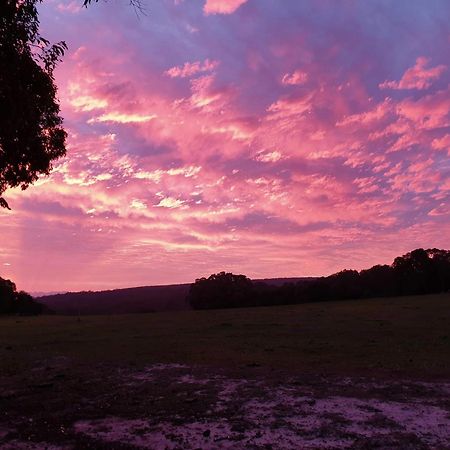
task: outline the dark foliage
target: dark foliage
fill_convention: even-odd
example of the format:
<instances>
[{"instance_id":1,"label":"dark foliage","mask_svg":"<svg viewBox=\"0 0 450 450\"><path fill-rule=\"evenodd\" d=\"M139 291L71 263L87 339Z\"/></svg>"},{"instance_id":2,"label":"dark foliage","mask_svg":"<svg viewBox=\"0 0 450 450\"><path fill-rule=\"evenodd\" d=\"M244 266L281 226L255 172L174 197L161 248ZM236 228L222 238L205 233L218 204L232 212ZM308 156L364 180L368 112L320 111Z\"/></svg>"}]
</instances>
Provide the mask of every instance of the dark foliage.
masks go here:
<instances>
[{"instance_id":1,"label":"dark foliage","mask_svg":"<svg viewBox=\"0 0 450 450\"><path fill-rule=\"evenodd\" d=\"M200 309L276 305L323 301L406 295L430 294L450 291L450 251L435 249L417 249L413 251L395 259L392 265L377 265L369 269L360 271L352 270L345 270L329 276L292 283L286 283L281 286L272 286L262 282L254 283L244 276L222 273L197 280L191 286L188 300L193 308Z\"/></svg>"},{"instance_id":2,"label":"dark foliage","mask_svg":"<svg viewBox=\"0 0 450 450\"><path fill-rule=\"evenodd\" d=\"M1 0L0 5L0 207L8 207L6 200L1 197L7 188L18 187L25 189L42 175L48 174L52 168L52 161L66 154L65 142L66 135L59 112L53 73L55 67L62 57L67 47L65 43L61 42L53 45L39 34L39 23L36 5L42 0Z\"/></svg>"},{"instance_id":3,"label":"dark foliage","mask_svg":"<svg viewBox=\"0 0 450 450\"><path fill-rule=\"evenodd\" d=\"M129 4L138 12L142 14L146 13L145 12L145 9L144 4L142 0L129 0ZM98 3L99 0L83 0L83 7L87 7L93 3Z\"/></svg>"},{"instance_id":4,"label":"dark foliage","mask_svg":"<svg viewBox=\"0 0 450 450\"><path fill-rule=\"evenodd\" d=\"M34 300L30 295L23 291L17 291L16 286L12 281L4 279L0 277L0 314L9 314L32 315L37 315L43 312L43 306Z\"/></svg>"},{"instance_id":5,"label":"dark foliage","mask_svg":"<svg viewBox=\"0 0 450 450\"><path fill-rule=\"evenodd\" d=\"M58 294L39 297L38 300L56 314L79 315L114 314L147 313L158 311L167 311L184 310L189 309L186 299L189 289L188 283L183 285L155 286L141 287L111 290L105 291L72 292L63 294Z\"/></svg>"},{"instance_id":6,"label":"dark foliage","mask_svg":"<svg viewBox=\"0 0 450 450\"><path fill-rule=\"evenodd\" d=\"M253 285L250 279L243 275L235 275L231 273L220 272L222 273L212 275L208 278L197 279L190 289L188 299L191 306L196 309L210 309L217 308L238 307L249 303L254 296L254 290Z\"/></svg>"}]
</instances>

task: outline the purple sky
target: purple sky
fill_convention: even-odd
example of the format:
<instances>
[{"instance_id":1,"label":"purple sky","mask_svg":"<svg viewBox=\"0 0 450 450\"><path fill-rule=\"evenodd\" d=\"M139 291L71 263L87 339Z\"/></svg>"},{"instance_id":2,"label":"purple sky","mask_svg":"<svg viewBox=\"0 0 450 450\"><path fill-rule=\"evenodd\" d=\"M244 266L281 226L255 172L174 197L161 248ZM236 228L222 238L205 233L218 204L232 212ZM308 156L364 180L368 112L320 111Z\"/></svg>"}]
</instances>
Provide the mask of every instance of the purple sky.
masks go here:
<instances>
[{"instance_id":1,"label":"purple sky","mask_svg":"<svg viewBox=\"0 0 450 450\"><path fill-rule=\"evenodd\" d=\"M62 110L69 136L67 158L56 162L54 172L24 192L12 189L5 194L14 211L0 211L0 276L13 279L21 289L36 291L96 289L183 282L223 270L259 277L323 275L345 268L360 269L378 263L390 263L394 257L417 247L450 248L450 3L446 0L341 0L145 0L147 15L138 17L125 1L112 1L81 9L81 1L47 0L41 9L42 33L53 41L66 40L70 50L56 73Z\"/></svg>"}]
</instances>

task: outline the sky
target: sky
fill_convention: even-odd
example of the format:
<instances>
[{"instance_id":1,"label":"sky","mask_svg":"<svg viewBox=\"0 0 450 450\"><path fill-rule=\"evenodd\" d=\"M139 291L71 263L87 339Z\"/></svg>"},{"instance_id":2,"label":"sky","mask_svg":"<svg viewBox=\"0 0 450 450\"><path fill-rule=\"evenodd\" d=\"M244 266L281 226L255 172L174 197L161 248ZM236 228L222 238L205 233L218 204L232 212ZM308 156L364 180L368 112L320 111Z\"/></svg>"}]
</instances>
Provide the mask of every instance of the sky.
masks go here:
<instances>
[{"instance_id":1,"label":"sky","mask_svg":"<svg viewBox=\"0 0 450 450\"><path fill-rule=\"evenodd\" d=\"M47 0L40 10L42 34L53 41L65 40L70 48L56 72L61 111L68 134L68 156L55 162L53 173L25 191L9 190L4 195L14 210L0 210L0 276L14 280L19 288L34 292L99 289L186 282L224 270L255 278L326 275L345 268L362 269L378 263L391 263L394 257L419 247L450 248L450 3L446 0L144 0L145 14L137 13L126 1L112 0L81 9L81 1Z\"/></svg>"}]
</instances>

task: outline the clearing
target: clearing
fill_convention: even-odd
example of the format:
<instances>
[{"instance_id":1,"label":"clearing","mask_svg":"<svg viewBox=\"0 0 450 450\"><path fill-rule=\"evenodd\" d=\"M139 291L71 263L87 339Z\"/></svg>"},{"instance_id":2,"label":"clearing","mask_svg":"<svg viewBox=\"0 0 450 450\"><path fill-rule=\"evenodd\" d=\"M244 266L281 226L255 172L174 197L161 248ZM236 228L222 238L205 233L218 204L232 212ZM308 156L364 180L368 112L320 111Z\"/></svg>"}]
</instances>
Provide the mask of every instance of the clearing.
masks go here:
<instances>
[{"instance_id":1,"label":"clearing","mask_svg":"<svg viewBox=\"0 0 450 450\"><path fill-rule=\"evenodd\" d=\"M76 317L51 316L33 317L6 317L0 319L0 449L24 449L241 448L352 448L450 449L450 294L442 295L349 301L262 308L208 311L190 311L128 315Z\"/></svg>"}]
</instances>

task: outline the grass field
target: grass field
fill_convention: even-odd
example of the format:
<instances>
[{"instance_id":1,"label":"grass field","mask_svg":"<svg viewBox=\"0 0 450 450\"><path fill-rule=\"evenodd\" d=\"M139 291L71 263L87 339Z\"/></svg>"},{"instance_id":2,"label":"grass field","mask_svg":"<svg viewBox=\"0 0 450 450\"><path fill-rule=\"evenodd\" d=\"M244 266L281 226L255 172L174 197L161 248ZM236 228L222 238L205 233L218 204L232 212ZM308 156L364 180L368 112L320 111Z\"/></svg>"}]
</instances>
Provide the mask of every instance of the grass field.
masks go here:
<instances>
[{"instance_id":1,"label":"grass field","mask_svg":"<svg viewBox=\"0 0 450 450\"><path fill-rule=\"evenodd\" d=\"M261 308L203 311L191 311L109 316L83 316L80 321L75 317L53 316L31 317L5 317L0 319L0 374L16 373L55 358L67 357L75 364L106 363L142 366L155 363L180 363L237 369L245 367L298 370L304 372L346 373L350 374L397 373L409 376L437 376L448 377L450 373L450 294L440 295L362 300Z\"/></svg>"},{"instance_id":2,"label":"grass field","mask_svg":"<svg viewBox=\"0 0 450 450\"><path fill-rule=\"evenodd\" d=\"M207 311L192 311L110 316L82 316L3 317L0 321L0 446L1 450L154 449L258 449L262 448L305 449L340 448L351 449L392 448L425 449L450 447L450 295L364 300L263 308Z\"/></svg>"}]
</instances>

